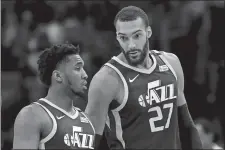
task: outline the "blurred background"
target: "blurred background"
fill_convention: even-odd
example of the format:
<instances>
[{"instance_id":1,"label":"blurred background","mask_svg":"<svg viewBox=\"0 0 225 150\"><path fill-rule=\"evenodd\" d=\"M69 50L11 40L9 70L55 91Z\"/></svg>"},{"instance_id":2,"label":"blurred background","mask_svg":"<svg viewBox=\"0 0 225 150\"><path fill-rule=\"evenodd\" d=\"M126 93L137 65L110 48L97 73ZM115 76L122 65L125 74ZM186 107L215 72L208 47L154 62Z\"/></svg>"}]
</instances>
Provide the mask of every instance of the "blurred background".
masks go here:
<instances>
[{"instance_id":1,"label":"blurred background","mask_svg":"<svg viewBox=\"0 0 225 150\"><path fill-rule=\"evenodd\" d=\"M222 94L225 74L224 66L224 29L225 25L224 20L224 1L167 1L163 0L127 1L112 0L90 1L64 1L24 0L9 1L5 0L1 2L1 97L2 101L1 112L1 149L12 149L13 131L13 127L16 116L23 107L40 98L45 96L47 90L37 78L37 66L36 61L41 51L54 44L58 44L67 42L80 45L81 51L81 55L85 62L85 68L88 74L90 81L99 68L113 56L119 54L118 44L115 38L115 29L113 25L114 18L119 9L125 6L132 5L140 7L148 14L153 32L150 42L150 48L153 49L175 53L179 58L183 67L185 79L185 93L190 112L192 116L198 125L202 139L206 143L211 142L223 147L224 141L224 115L225 109L223 101L225 100ZM80 104L76 104L82 109L85 108L86 102L82 100ZM100 149L107 149L104 137Z\"/></svg>"}]
</instances>

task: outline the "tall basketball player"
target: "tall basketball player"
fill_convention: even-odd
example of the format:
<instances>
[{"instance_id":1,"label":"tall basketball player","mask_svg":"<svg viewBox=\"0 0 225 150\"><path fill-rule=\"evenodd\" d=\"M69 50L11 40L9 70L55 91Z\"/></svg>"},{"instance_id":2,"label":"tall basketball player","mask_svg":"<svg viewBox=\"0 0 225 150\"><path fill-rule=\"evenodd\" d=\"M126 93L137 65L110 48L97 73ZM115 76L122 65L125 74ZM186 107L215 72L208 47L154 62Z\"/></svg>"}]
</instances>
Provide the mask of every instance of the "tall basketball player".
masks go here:
<instances>
[{"instance_id":1,"label":"tall basketball player","mask_svg":"<svg viewBox=\"0 0 225 150\"><path fill-rule=\"evenodd\" d=\"M86 86L87 82L87 75L83 68L84 63L79 54L79 47L75 47L70 44L64 44L60 45L56 45L44 51L40 56L38 62L38 66L40 78L49 88L47 96L23 108L18 115L15 122L14 131L13 149L94 149L94 139L95 131L87 116L78 108L74 107L73 102L76 102L77 96L82 96L87 88Z\"/></svg>"},{"instance_id":2,"label":"tall basketball player","mask_svg":"<svg viewBox=\"0 0 225 150\"><path fill-rule=\"evenodd\" d=\"M203 148L199 136L189 112L183 92L184 88L184 79L181 65L178 58L174 54L153 50L149 50L148 40L152 33L146 13L138 7L132 6L128 6L119 11L115 18L114 22L116 29L117 39L122 51L118 56L114 57L101 68L93 78L89 87L88 102L85 112L89 115L95 127L96 133L96 143L103 134L104 127L106 130L106 138L110 149L175 149L180 148L180 143L179 132L184 132L190 141L185 142L193 148ZM182 119L177 119L179 115Z\"/></svg>"}]
</instances>

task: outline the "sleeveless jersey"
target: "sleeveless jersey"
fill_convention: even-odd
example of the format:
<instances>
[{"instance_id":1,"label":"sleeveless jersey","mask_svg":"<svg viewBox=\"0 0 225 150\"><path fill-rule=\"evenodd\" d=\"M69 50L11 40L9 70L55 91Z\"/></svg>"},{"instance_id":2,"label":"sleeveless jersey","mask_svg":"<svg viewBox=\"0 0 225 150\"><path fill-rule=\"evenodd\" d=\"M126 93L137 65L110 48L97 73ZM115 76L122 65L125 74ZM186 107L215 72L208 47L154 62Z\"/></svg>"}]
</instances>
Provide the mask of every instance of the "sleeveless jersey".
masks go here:
<instances>
[{"instance_id":1,"label":"sleeveless jersey","mask_svg":"<svg viewBox=\"0 0 225 150\"><path fill-rule=\"evenodd\" d=\"M74 107L74 109L76 113L73 115L71 115L64 110L47 100L42 98L36 102L33 102L39 105L44 109L51 119L53 123L53 126L51 131L48 136L43 138L40 142L39 145L39 149L94 149L94 141L95 131L92 124L86 115L78 108Z\"/></svg>"},{"instance_id":2,"label":"sleeveless jersey","mask_svg":"<svg viewBox=\"0 0 225 150\"><path fill-rule=\"evenodd\" d=\"M106 138L110 149L180 149L180 141L178 127L177 104L177 78L174 70L162 54L155 50L150 51L150 53L153 64L150 69L141 69L133 67L123 62L115 56L107 63L105 65L115 70L122 80L124 87L124 97L122 103L116 108L112 105L115 100L110 104L110 108L107 119L105 131Z\"/></svg>"}]
</instances>

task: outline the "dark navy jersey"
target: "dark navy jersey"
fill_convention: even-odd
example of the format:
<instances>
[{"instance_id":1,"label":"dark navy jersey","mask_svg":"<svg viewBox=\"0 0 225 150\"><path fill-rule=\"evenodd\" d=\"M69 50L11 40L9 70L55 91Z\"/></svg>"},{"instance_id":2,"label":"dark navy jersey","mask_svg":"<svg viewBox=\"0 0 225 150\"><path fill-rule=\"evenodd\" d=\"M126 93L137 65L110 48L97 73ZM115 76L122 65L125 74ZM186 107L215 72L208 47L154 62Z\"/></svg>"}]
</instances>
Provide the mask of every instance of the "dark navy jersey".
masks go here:
<instances>
[{"instance_id":1,"label":"dark navy jersey","mask_svg":"<svg viewBox=\"0 0 225 150\"><path fill-rule=\"evenodd\" d=\"M39 105L44 109L51 119L53 123L52 129L48 136L41 139L39 146L39 149L94 149L94 141L95 131L92 124L91 123L87 116L78 108L74 107L75 113L74 115L71 115L64 110L47 100L42 98L43 99L41 99L34 103Z\"/></svg>"},{"instance_id":2,"label":"dark navy jersey","mask_svg":"<svg viewBox=\"0 0 225 150\"><path fill-rule=\"evenodd\" d=\"M156 148L165 149L173 149L180 148L180 143L178 127L177 104L177 96L178 92L177 85L177 77L175 72L164 56L159 52L153 49L150 53L150 57L153 61L153 66L149 69L141 69L133 67L123 62L115 56L107 63L105 65L115 70L122 80L124 87L124 97L122 103L117 107L111 107L113 102L111 103L106 124L107 124L105 132L108 145L109 145L110 149L158 149Z\"/></svg>"}]
</instances>

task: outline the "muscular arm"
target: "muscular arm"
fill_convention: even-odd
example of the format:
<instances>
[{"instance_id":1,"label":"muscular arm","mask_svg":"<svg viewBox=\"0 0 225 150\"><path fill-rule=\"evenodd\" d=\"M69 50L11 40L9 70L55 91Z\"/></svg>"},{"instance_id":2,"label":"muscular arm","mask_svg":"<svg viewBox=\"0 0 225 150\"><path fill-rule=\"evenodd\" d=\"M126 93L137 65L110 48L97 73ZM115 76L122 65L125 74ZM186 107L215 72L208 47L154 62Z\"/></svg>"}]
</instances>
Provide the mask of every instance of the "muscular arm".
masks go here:
<instances>
[{"instance_id":1,"label":"muscular arm","mask_svg":"<svg viewBox=\"0 0 225 150\"><path fill-rule=\"evenodd\" d=\"M184 140L181 136L181 140L182 148L187 149L202 149L202 144L199 135L192 118L189 112L188 108L184 94L184 77L183 72L179 59L174 54L168 53L164 53L164 55L171 65L176 73L177 77L178 85L178 115L179 121L178 119L179 125L179 130L181 135L185 135L185 139Z\"/></svg>"},{"instance_id":2,"label":"muscular arm","mask_svg":"<svg viewBox=\"0 0 225 150\"><path fill-rule=\"evenodd\" d=\"M104 66L93 78L90 84L89 90L88 93L88 102L87 106L85 110L85 113L87 113L91 120L95 128L96 134L95 143L95 147L98 147L104 129L107 116L109 107L109 105L113 99L116 99L117 92L118 86L118 82L117 78L113 75L113 71L108 67Z\"/></svg>"},{"instance_id":3,"label":"muscular arm","mask_svg":"<svg viewBox=\"0 0 225 150\"><path fill-rule=\"evenodd\" d=\"M32 106L27 106L22 109L18 115L15 121L14 128L14 134L13 145L13 149L38 149L40 134L40 121L37 121L41 118L38 118L36 114L34 112L34 108L33 110Z\"/></svg>"}]
</instances>

